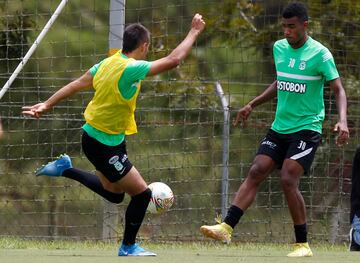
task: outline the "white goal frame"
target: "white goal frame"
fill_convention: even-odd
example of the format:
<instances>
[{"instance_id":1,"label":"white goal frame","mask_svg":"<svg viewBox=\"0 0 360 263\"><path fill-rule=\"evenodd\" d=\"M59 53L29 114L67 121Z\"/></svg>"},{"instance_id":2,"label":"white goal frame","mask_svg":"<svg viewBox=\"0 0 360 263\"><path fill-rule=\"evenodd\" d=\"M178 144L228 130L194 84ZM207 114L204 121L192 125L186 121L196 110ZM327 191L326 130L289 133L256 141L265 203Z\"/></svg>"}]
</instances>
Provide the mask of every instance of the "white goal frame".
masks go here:
<instances>
[{"instance_id":1,"label":"white goal frame","mask_svg":"<svg viewBox=\"0 0 360 263\"><path fill-rule=\"evenodd\" d=\"M66 4L67 4L68 0L62 0L55 11L51 17L38 36L33 44L12 74L8 80L4 85L0 91L0 101L4 95L23 68L26 64L42 40L56 20L59 15L62 11Z\"/></svg>"}]
</instances>

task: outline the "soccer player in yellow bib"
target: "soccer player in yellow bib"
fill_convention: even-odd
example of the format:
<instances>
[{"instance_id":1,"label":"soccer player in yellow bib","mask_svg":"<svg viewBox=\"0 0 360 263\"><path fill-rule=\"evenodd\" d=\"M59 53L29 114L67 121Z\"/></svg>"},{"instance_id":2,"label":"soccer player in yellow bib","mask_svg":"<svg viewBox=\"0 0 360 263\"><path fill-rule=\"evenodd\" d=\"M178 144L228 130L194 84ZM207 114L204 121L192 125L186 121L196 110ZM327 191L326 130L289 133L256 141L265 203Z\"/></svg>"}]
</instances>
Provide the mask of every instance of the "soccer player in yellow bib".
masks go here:
<instances>
[{"instance_id":1,"label":"soccer player in yellow bib","mask_svg":"<svg viewBox=\"0 0 360 263\"><path fill-rule=\"evenodd\" d=\"M124 32L122 50L107 58L95 65L83 75L60 89L44 102L31 106L23 106L23 115L38 118L45 112L61 101L80 91L91 88L95 90L94 96L87 106L84 115L86 122L83 127L82 144L83 151L89 160L96 168L96 175L89 172L77 169L72 167L71 160L68 155L63 155L37 170L36 175L61 176L76 180L111 202L116 203L122 202L125 192L132 197L125 214L125 224L124 237L118 252L118 256L155 256L155 253L145 250L136 243L136 236L144 218L147 207L151 197L151 191L140 174L128 159L125 142L125 136L138 132L134 116L137 96L140 90L141 82L146 76L152 76L174 68L187 56L196 40L205 27L205 22L200 14L196 14L192 20L191 27L185 39L166 57L150 62L144 60L148 52L150 41L150 33L145 27L138 23L129 25Z\"/></svg>"},{"instance_id":2,"label":"soccer player in yellow bib","mask_svg":"<svg viewBox=\"0 0 360 263\"><path fill-rule=\"evenodd\" d=\"M349 135L346 112L347 108L346 96L337 71L332 55L328 49L307 34L308 18L306 6L299 2L292 2L284 10L282 16L282 24L285 38L274 43L273 51L277 75L277 80L270 85L265 91L239 110L234 125L245 121L249 116L253 108L277 96L277 107L274 121L269 131L260 144L257 154L246 178L239 188L223 222L212 226L201 226L200 231L206 236L229 243L233 229L238 223L245 210L251 205L255 198L259 186L275 168L280 169L280 178L283 191L293 220L296 243L292 252L287 257L301 257L313 255L307 241L306 213L304 200L298 188L301 176L309 170L314 158L315 152L321 140L322 125L325 113L323 96L324 82L328 81L335 95L339 118L334 128L338 133L337 144L341 145L347 142Z\"/></svg>"}]
</instances>

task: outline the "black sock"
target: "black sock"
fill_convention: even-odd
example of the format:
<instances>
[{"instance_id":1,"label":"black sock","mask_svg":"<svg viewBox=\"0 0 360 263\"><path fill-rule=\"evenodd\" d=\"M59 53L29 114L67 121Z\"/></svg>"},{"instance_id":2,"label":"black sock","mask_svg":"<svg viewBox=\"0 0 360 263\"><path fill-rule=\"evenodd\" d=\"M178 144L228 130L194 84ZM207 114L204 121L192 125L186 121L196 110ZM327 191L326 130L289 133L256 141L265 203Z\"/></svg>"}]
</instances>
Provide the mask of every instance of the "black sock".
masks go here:
<instances>
[{"instance_id":1,"label":"black sock","mask_svg":"<svg viewBox=\"0 0 360 263\"><path fill-rule=\"evenodd\" d=\"M122 202L124 198L124 193L119 194L107 191L103 186L99 178L99 177L92 173L84 171L75 168L72 168L65 170L62 174L63 177L69 178L77 181L101 196L110 202L118 204Z\"/></svg>"},{"instance_id":2,"label":"black sock","mask_svg":"<svg viewBox=\"0 0 360 263\"><path fill-rule=\"evenodd\" d=\"M242 209L236 206L232 205L229 209L226 216L224 220L225 223L229 225L233 228L237 225L244 212L243 211Z\"/></svg>"},{"instance_id":3,"label":"black sock","mask_svg":"<svg viewBox=\"0 0 360 263\"><path fill-rule=\"evenodd\" d=\"M307 241L307 223L300 225L294 225L295 235L296 239L296 243L306 243Z\"/></svg>"},{"instance_id":4,"label":"black sock","mask_svg":"<svg viewBox=\"0 0 360 263\"><path fill-rule=\"evenodd\" d=\"M125 227L123 243L125 245L131 245L135 243L136 237L143 220L152 194L151 190L148 187L144 192L132 197L125 214Z\"/></svg>"}]
</instances>

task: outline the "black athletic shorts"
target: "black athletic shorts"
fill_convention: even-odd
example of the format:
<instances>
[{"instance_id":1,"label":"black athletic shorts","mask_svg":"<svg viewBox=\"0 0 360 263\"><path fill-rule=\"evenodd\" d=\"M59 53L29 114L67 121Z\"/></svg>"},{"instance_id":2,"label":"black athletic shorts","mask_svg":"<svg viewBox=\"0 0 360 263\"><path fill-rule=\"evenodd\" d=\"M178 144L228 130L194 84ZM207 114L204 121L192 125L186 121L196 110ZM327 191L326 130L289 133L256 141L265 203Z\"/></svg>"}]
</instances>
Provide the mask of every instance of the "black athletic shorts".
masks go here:
<instances>
[{"instance_id":1,"label":"black athletic shorts","mask_svg":"<svg viewBox=\"0 0 360 263\"><path fill-rule=\"evenodd\" d=\"M280 170L285 159L291 159L297 161L303 168L305 173L308 172L314 159L315 153L319 144L321 140L321 134L317 132L309 130L304 130L297 132L289 134L281 134L274 131L270 129L269 131L261 143L258 150L257 155L261 154L266 155L272 158L277 164Z\"/></svg>"},{"instance_id":2,"label":"black athletic shorts","mask_svg":"<svg viewBox=\"0 0 360 263\"><path fill-rule=\"evenodd\" d=\"M125 139L120 145L114 146L108 146L101 143L95 139L91 137L84 131L82 137L82 148L86 156L91 163L95 166L96 170L100 171L109 181L113 183L119 180L125 176L130 170L133 166L129 160L127 154L126 150L126 146Z\"/></svg>"}]
</instances>

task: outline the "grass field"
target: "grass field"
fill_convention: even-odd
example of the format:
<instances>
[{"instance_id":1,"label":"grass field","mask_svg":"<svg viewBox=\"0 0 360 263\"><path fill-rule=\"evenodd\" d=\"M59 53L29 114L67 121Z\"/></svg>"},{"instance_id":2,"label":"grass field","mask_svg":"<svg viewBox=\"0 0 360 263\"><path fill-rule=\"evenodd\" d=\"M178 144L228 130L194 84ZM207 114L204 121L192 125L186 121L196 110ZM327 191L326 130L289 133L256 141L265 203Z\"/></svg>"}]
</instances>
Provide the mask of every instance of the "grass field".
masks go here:
<instances>
[{"instance_id":1,"label":"grass field","mask_svg":"<svg viewBox=\"0 0 360 263\"><path fill-rule=\"evenodd\" d=\"M345 263L360 262L360 252L348 252L346 245L336 246L313 244L312 247L314 254L313 258L290 259L285 256L289 251L290 247L288 245L260 244L233 244L228 246L214 243L182 243L152 244L142 244L147 248L157 253L157 257L140 258L132 257L117 257L117 245L113 244L98 242L80 242L58 241L51 242L41 241L34 241L14 239L0 239L0 263L40 263L45 262L58 263L62 262L67 263L91 263L96 262L103 263L128 262L173 263L232 263L236 262L257 263L262 262L269 263L296 262L319 263L323 262L340 263Z\"/></svg>"}]
</instances>

